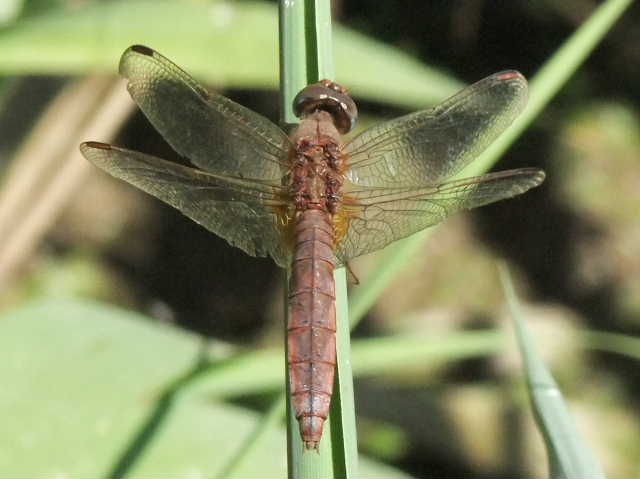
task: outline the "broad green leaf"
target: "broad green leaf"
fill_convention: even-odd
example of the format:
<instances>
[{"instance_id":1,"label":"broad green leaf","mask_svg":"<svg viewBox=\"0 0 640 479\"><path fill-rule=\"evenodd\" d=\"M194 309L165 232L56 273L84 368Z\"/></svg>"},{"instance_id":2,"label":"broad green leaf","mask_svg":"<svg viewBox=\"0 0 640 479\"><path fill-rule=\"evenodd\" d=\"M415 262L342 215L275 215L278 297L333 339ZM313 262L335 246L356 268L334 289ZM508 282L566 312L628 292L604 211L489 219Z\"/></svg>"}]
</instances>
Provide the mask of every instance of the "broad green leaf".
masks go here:
<instances>
[{"instance_id":1,"label":"broad green leaf","mask_svg":"<svg viewBox=\"0 0 640 479\"><path fill-rule=\"evenodd\" d=\"M171 328L151 323L136 315L98 305L61 301L48 301L5 315L0 321L0 375L3 379L3 387L0 393L0 414L4 417L0 435L0 469L6 477L45 476L105 476L117 456L123 451L163 391L197 364L201 347L196 337Z\"/></svg>"},{"instance_id":2,"label":"broad green leaf","mask_svg":"<svg viewBox=\"0 0 640 479\"><path fill-rule=\"evenodd\" d=\"M198 78L211 84L248 88L278 88L278 64L277 9L275 4L260 2L137 0L105 1L72 4L67 8L49 9L37 15L27 17L0 31L0 50L2 54L0 74L57 74L116 73L120 55L130 44L145 44L157 50ZM462 85L446 74L430 69L401 51L344 28L334 27L334 42L337 79L351 88L356 96L395 103L412 109L433 103L454 92Z\"/></svg>"},{"instance_id":3,"label":"broad green leaf","mask_svg":"<svg viewBox=\"0 0 640 479\"><path fill-rule=\"evenodd\" d=\"M71 300L43 300L0 316L0 376L4 379L0 395L0 414L3 418L0 434L0 469L5 477L111 477L116 474L131 477L211 477L229 460L254 432L261 416L219 401L213 391L189 386L205 368L223 367L230 348L169 326L152 322L142 316L92 302ZM245 461L236 469L238 477L284 477L286 467L285 435L282 427L267 432L254 449L251 461ZM361 458L361 474L365 477L406 477L399 471ZM282 387L282 358L278 370Z\"/></svg>"}]
</instances>

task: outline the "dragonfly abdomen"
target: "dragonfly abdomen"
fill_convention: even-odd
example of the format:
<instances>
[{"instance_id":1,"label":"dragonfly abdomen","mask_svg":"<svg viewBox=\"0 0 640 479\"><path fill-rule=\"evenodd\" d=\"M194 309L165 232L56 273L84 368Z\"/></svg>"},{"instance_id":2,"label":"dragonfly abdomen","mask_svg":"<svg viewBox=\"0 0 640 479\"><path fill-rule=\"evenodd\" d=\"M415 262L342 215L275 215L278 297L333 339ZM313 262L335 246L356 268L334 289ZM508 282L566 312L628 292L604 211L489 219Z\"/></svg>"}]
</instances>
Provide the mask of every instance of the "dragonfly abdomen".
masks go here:
<instances>
[{"instance_id":1,"label":"dragonfly abdomen","mask_svg":"<svg viewBox=\"0 0 640 479\"><path fill-rule=\"evenodd\" d=\"M336 325L334 269L335 263L333 251L334 231L328 212L316 209L309 209L301 213L295 227L296 243L289 289L288 342L288 360L290 388L293 406L300 425L300 433L307 449L317 449L322 433L324 422L328 414L332 392L336 355L335 335Z\"/></svg>"}]
</instances>

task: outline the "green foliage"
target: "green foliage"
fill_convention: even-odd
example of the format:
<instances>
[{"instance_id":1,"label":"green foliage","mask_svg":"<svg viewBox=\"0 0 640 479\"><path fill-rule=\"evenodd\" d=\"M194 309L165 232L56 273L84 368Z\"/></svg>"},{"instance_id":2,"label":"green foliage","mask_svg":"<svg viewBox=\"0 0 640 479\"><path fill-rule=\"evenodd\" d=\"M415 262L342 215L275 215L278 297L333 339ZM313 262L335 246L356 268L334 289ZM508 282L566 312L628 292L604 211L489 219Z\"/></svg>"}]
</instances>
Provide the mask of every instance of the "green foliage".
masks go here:
<instances>
[{"instance_id":1,"label":"green foliage","mask_svg":"<svg viewBox=\"0 0 640 479\"><path fill-rule=\"evenodd\" d=\"M276 6L262 2L204 2L160 0L129 0L109 2L88 2L80 6L51 8L29 16L0 31L0 50L2 54L0 75L114 73L122 52L131 44L145 44L157 50L197 77L214 85L231 85L237 88L278 88L278 21ZM342 82L349 85L360 97L392 102L412 109L434 103L457 90L462 85L449 76L423 65L404 53L344 28L336 27L333 38L337 77Z\"/></svg>"},{"instance_id":2,"label":"green foliage","mask_svg":"<svg viewBox=\"0 0 640 479\"><path fill-rule=\"evenodd\" d=\"M229 460L243 452L241 461L233 466L237 477L283 477L286 465L284 430L277 416L267 416L268 425L253 446L246 443L260 428L261 416L223 401L228 397L281 389L283 374L281 351L237 352L224 343L203 341L200 337L123 310L88 301L55 299L35 302L0 317L0 374L6 387L0 398L0 410L5 412L0 438L3 449L0 464L3 475L14 477L50 477L55 474L70 477L108 477L112 475L146 477L199 475L208 477L230 467ZM353 355L356 373L373 374L423 363L444 361L498 351L500 341L483 333L458 333L446 338L393 338L356 342ZM359 475L365 477L404 477L401 472L361 457Z\"/></svg>"}]
</instances>

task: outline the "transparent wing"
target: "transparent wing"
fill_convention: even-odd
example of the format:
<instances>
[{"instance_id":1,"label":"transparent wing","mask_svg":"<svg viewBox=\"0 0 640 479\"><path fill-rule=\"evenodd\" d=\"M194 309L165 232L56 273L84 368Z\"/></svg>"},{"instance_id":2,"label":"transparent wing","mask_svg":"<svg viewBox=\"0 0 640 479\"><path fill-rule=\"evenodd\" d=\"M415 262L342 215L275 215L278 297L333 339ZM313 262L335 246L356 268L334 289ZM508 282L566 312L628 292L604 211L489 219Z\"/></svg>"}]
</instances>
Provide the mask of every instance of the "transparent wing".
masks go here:
<instances>
[{"instance_id":1,"label":"transparent wing","mask_svg":"<svg viewBox=\"0 0 640 479\"><path fill-rule=\"evenodd\" d=\"M287 267L289 254L284 239L284 229L279 226L278 209L283 212L282 189L278 181L260 181L217 175L166 161L153 156L96 142L85 142L80 147L82 154L92 163L115 177L126 181L176 208L190 218L253 257L270 255L279 266Z\"/></svg>"},{"instance_id":2,"label":"transparent wing","mask_svg":"<svg viewBox=\"0 0 640 479\"><path fill-rule=\"evenodd\" d=\"M352 183L363 186L384 187L434 185L455 174L474 159L505 130L525 107L527 99L527 84L525 78L516 71L505 71L490 76L466 88L434 108L388 121L368 129L353 139L344 149L349 167L346 175Z\"/></svg>"},{"instance_id":3,"label":"transparent wing","mask_svg":"<svg viewBox=\"0 0 640 479\"><path fill-rule=\"evenodd\" d=\"M439 223L452 214L461 210L474 208L521 194L541 183L545 176L542 170L531 168L523 168L443 183L436 186L397 188L378 188L364 187L347 193L338 223L342 220L348 223L344 237L339 239L336 255L341 262L378 250L397 240Z\"/></svg>"},{"instance_id":4,"label":"transparent wing","mask_svg":"<svg viewBox=\"0 0 640 479\"><path fill-rule=\"evenodd\" d=\"M202 169L217 174L272 180L279 179L286 170L284 163L287 157L289 141L284 132L266 118L218 94L206 90L185 72L163 56L147 47L133 46L126 50L120 61L120 73L129 80L128 91L153 125L176 151Z\"/></svg>"}]
</instances>

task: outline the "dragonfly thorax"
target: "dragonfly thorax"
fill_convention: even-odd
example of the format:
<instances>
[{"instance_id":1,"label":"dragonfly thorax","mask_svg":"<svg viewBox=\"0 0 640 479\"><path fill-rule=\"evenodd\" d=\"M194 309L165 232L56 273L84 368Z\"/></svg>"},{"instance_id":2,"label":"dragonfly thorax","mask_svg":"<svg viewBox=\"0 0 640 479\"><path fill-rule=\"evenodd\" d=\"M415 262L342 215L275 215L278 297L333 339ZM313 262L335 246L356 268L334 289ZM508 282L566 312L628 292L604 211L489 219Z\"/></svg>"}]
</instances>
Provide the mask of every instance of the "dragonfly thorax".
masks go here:
<instances>
[{"instance_id":1,"label":"dragonfly thorax","mask_svg":"<svg viewBox=\"0 0 640 479\"><path fill-rule=\"evenodd\" d=\"M339 169L341 165L340 136L333 123L333 119L327 112L319 111L307 117L293 134L294 143L291 151L292 167L290 178L290 192L297 212L302 212L309 209L314 209L326 211L331 214L335 213L341 198L341 189L343 182L343 177Z\"/></svg>"}]
</instances>

